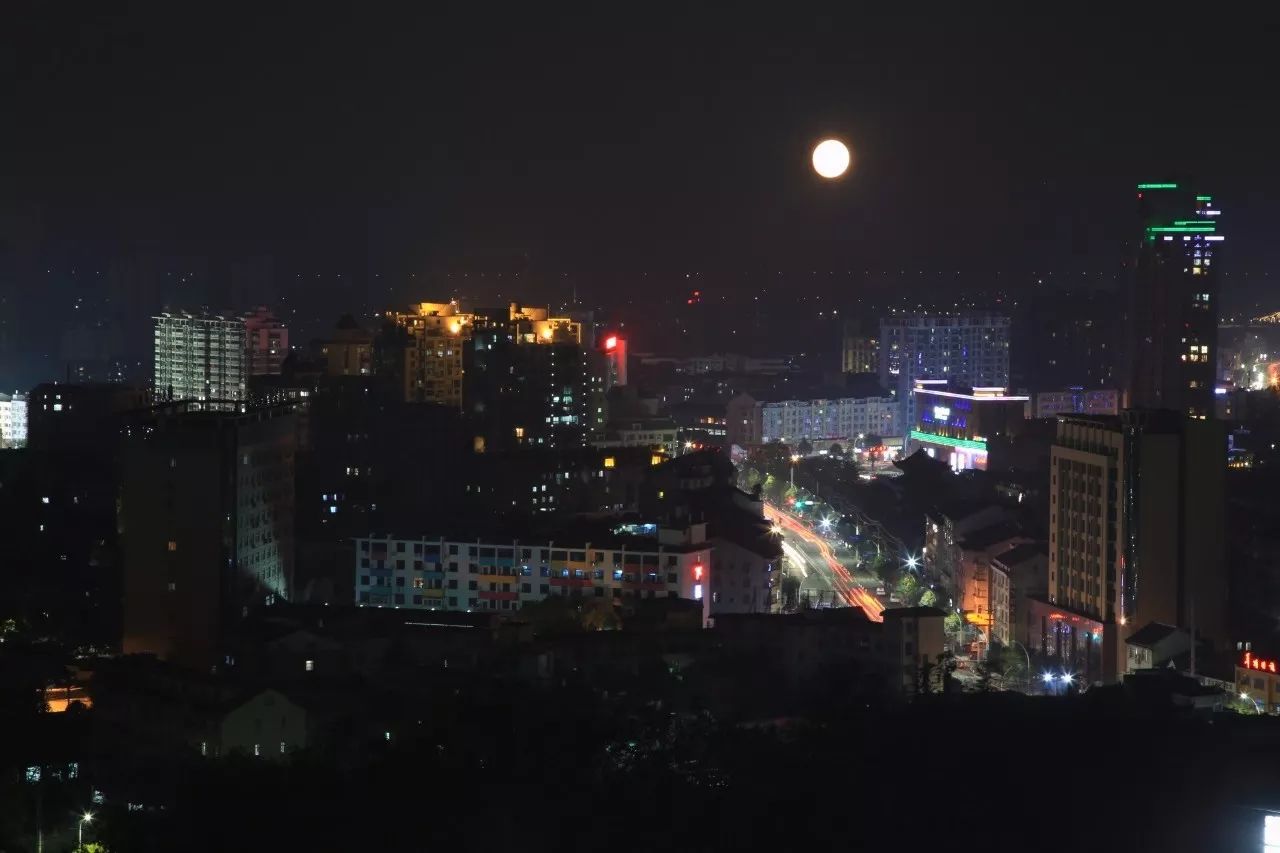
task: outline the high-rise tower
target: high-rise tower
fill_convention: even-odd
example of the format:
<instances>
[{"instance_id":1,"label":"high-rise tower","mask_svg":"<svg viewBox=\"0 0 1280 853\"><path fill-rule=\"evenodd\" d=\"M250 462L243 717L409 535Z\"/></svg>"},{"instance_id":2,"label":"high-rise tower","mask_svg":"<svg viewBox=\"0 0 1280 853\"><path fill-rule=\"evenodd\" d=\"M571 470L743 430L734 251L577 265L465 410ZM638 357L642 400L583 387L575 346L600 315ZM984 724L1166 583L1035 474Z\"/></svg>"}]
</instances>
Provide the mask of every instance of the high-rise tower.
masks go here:
<instances>
[{"instance_id":1,"label":"high-rise tower","mask_svg":"<svg viewBox=\"0 0 1280 853\"><path fill-rule=\"evenodd\" d=\"M246 400L246 328L244 320L239 317L181 312L167 313L154 317L154 394L158 401L192 400L207 403L210 408L236 409Z\"/></svg>"},{"instance_id":2,"label":"high-rise tower","mask_svg":"<svg viewBox=\"0 0 1280 853\"><path fill-rule=\"evenodd\" d=\"M1198 420L1214 417L1214 389L1217 382L1217 340L1220 250L1224 236L1219 232L1218 211L1210 195L1197 195L1182 182L1138 183L1137 192L1142 233L1127 303L1127 350L1125 384L1129 408L1171 408Z\"/></svg>"}]
</instances>

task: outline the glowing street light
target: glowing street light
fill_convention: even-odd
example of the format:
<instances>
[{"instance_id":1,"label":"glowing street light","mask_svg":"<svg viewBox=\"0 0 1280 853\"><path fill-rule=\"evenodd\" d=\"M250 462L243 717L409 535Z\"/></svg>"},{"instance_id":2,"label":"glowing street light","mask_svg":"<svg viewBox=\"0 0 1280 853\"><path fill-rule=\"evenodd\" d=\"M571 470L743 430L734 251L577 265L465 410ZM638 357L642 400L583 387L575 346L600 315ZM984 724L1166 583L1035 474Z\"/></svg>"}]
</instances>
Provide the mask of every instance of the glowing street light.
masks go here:
<instances>
[{"instance_id":1,"label":"glowing street light","mask_svg":"<svg viewBox=\"0 0 1280 853\"><path fill-rule=\"evenodd\" d=\"M93 814L86 811L79 820L78 825L78 839L77 850L83 850L83 829L85 824L91 822L93 818Z\"/></svg>"},{"instance_id":2,"label":"glowing street light","mask_svg":"<svg viewBox=\"0 0 1280 853\"><path fill-rule=\"evenodd\" d=\"M801 460L801 456L798 454L793 454L790 458L791 463L790 476L790 485L793 490L795 485L794 480L795 468L797 463Z\"/></svg>"},{"instance_id":3,"label":"glowing street light","mask_svg":"<svg viewBox=\"0 0 1280 853\"><path fill-rule=\"evenodd\" d=\"M919 564L918 558L911 554L908 554L905 560L905 564L909 569L914 570L918 568Z\"/></svg>"},{"instance_id":4,"label":"glowing street light","mask_svg":"<svg viewBox=\"0 0 1280 853\"><path fill-rule=\"evenodd\" d=\"M781 536L783 532L783 529L781 525L777 523L773 523L770 529L770 533L777 536Z\"/></svg>"},{"instance_id":5,"label":"glowing street light","mask_svg":"<svg viewBox=\"0 0 1280 853\"><path fill-rule=\"evenodd\" d=\"M1054 675L1049 672L1044 672L1041 677L1043 682L1046 684L1051 684L1054 679Z\"/></svg>"}]
</instances>

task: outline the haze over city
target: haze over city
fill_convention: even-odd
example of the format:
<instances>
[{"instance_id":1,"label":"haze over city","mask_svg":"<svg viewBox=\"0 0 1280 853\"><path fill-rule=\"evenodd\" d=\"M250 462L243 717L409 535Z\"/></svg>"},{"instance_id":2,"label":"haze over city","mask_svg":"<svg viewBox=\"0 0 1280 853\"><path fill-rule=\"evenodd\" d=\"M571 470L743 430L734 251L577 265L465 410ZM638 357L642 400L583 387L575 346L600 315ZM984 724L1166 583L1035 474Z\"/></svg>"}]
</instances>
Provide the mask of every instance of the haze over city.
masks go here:
<instances>
[{"instance_id":1,"label":"haze over city","mask_svg":"<svg viewBox=\"0 0 1280 853\"><path fill-rule=\"evenodd\" d=\"M1280 744L1280 306L1273 27L1218 7L1105 10L530 6L331 8L303 4L94 7L22 3L0 37L5 121L0 154L0 654L0 851L675 849L1280 850L1280 778L1267 760Z\"/></svg>"}]
</instances>

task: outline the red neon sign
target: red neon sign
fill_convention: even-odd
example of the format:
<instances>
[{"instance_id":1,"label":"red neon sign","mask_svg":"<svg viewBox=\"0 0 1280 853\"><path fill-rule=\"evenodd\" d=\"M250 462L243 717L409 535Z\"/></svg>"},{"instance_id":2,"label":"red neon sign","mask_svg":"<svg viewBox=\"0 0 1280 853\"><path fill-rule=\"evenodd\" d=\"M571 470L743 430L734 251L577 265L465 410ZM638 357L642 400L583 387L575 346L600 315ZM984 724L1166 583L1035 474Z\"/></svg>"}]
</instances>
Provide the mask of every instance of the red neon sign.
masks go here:
<instances>
[{"instance_id":1,"label":"red neon sign","mask_svg":"<svg viewBox=\"0 0 1280 853\"><path fill-rule=\"evenodd\" d=\"M702 580L703 574L703 564L697 564L693 567L694 573L694 578L696 582Z\"/></svg>"},{"instance_id":2,"label":"red neon sign","mask_svg":"<svg viewBox=\"0 0 1280 853\"><path fill-rule=\"evenodd\" d=\"M1243 668L1273 673L1277 673L1277 662L1274 660L1266 660L1253 657L1251 652L1245 651L1242 663Z\"/></svg>"},{"instance_id":3,"label":"red neon sign","mask_svg":"<svg viewBox=\"0 0 1280 853\"><path fill-rule=\"evenodd\" d=\"M618 339L616 335L611 335L606 338L604 343L606 350L613 350L617 347Z\"/></svg>"}]
</instances>

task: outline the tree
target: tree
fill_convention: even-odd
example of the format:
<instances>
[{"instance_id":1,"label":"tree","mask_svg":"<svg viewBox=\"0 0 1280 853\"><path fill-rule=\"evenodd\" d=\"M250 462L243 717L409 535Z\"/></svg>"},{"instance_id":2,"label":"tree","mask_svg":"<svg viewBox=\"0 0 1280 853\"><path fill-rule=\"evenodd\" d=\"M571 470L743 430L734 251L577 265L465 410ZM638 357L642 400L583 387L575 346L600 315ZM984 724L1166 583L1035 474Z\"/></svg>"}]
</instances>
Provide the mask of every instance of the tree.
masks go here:
<instances>
[{"instance_id":1,"label":"tree","mask_svg":"<svg viewBox=\"0 0 1280 853\"><path fill-rule=\"evenodd\" d=\"M808 456L813 452L813 448L808 439L801 439L796 448L797 453L802 456Z\"/></svg>"},{"instance_id":2,"label":"tree","mask_svg":"<svg viewBox=\"0 0 1280 853\"><path fill-rule=\"evenodd\" d=\"M897 593L903 603L911 605L915 603L920 593L920 585L915 576L909 573L904 573L899 579L897 587Z\"/></svg>"},{"instance_id":3,"label":"tree","mask_svg":"<svg viewBox=\"0 0 1280 853\"><path fill-rule=\"evenodd\" d=\"M783 577L781 588L784 604L789 607L797 606L801 583L800 578L789 574Z\"/></svg>"},{"instance_id":4,"label":"tree","mask_svg":"<svg viewBox=\"0 0 1280 853\"><path fill-rule=\"evenodd\" d=\"M933 607L937 605L937 596L933 589L926 589L921 595L919 601L919 605Z\"/></svg>"},{"instance_id":5,"label":"tree","mask_svg":"<svg viewBox=\"0 0 1280 853\"><path fill-rule=\"evenodd\" d=\"M829 455L838 458L844 456L844 449L838 442L832 444L829 450Z\"/></svg>"},{"instance_id":6,"label":"tree","mask_svg":"<svg viewBox=\"0 0 1280 853\"><path fill-rule=\"evenodd\" d=\"M994 674L998 674L1007 681L1020 682L1027 678L1027 656L1020 647L1012 645L1007 646L994 639L990 644L987 656L988 664Z\"/></svg>"}]
</instances>

